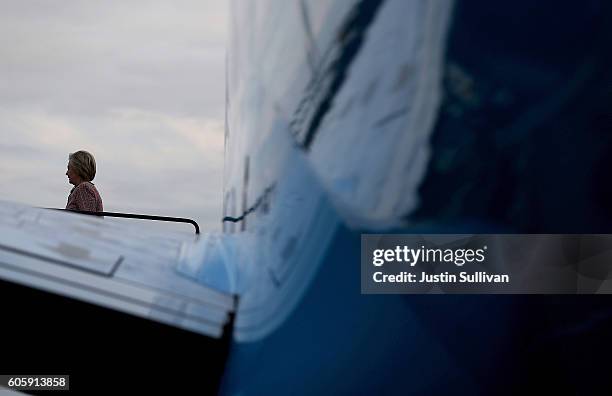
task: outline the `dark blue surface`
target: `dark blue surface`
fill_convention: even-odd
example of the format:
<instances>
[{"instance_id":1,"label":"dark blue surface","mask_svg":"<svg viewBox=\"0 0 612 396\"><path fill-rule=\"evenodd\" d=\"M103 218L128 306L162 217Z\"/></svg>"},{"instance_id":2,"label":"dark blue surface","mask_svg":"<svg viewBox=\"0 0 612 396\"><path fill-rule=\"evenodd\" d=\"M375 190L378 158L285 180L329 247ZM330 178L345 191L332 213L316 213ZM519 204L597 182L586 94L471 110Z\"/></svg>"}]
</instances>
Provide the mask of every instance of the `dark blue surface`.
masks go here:
<instances>
[{"instance_id":1,"label":"dark blue surface","mask_svg":"<svg viewBox=\"0 0 612 396\"><path fill-rule=\"evenodd\" d=\"M556 233L606 233L612 231L612 185L609 181L612 167L612 121L610 105L612 98L611 55L612 31L610 3L601 1L573 2L497 2L467 1L457 2L453 25L449 35L444 101L432 139L433 151L428 172L420 191L422 206L409 217L414 220L440 224L461 222L465 219L488 222L515 232Z\"/></svg>"},{"instance_id":2,"label":"dark blue surface","mask_svg":"<svg viewBox=\"0 0 612 396\"><path fill-rule=\"evenodd\" d=\"M433 156L419 193L421 206L405 218L413 225L404 229L387 231L402 233L606 233L612 229L612 142L610 105L612 101L611 55L612 17L610 1L569 2L543 1L457 1L447 46L443 102L431 142ZM612 330L612 299L608 296L417 295L362 295L360 291L360 232L340 226L315 277L296 309L280 327L258 342L233 343L222 388L222 393L281 394L454 394L475 395L539 393L552 394L592 394L608 384L610 341Z\"/></svg>"}]
</instances>

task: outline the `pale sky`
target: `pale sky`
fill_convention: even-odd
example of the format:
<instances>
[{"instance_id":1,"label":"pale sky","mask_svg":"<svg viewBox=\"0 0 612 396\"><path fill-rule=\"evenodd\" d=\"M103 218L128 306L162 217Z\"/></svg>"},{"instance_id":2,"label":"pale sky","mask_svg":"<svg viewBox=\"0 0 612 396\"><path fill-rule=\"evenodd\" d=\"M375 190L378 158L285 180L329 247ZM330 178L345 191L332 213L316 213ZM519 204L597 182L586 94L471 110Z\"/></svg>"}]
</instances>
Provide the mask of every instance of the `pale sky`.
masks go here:
<instances>
[{"instance_id":1,"label":"pale sky","mask_svg":"<svg viewBox=\"0 0 612 396\"><path fill-rule=\"evenodd\" d=\"M0 0L0 200L16 201L36 206L64 208L70 188L65 175L68 153L83 149L93 152L97 162L98 172L94 181L102 196L106 211L129 212L194 218L204 230L220 230L222 196L223 140L226 23L228 7L226 0L132 1L121 0L91 1Z\"/></svg>"}]
</instances>

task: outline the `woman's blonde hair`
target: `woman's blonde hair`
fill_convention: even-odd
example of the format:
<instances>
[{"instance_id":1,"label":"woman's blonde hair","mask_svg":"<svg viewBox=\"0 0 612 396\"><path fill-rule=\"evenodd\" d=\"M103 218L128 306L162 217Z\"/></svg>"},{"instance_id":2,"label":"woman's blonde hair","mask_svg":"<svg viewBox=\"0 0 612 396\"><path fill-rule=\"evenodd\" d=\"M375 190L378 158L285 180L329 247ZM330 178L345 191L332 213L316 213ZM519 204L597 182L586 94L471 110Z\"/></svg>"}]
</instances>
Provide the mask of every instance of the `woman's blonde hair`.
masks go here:
<instances>
[{"instance_id":1,"label":"woman's blonde hair","mask_svg":"<svg viewBox=\"0 0 612 396\"><path fill-rule=\"evenodd\" d=\"M96 163L93 155L86 151L81 150L73 153L69 153L69 163L84 181L92 181L96 174Z\"/></svg>"}]
</instances>

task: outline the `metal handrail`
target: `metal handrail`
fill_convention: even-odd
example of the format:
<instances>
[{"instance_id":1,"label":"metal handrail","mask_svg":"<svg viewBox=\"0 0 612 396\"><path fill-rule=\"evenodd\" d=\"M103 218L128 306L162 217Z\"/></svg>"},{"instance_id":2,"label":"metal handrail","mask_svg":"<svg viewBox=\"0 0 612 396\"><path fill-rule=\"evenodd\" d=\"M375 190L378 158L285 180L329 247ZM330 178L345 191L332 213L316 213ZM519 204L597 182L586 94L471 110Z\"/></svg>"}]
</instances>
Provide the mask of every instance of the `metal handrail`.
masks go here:
<instances>
[{"instance_id":1,"label":"metal handrail","mask_svg":"<svg viewBox=\"0 0 612 396\"><path fill-rule=\"evenodd\" d=\"M196 221L186 218L171 217L165 216L160 216L137 214L126 213L108 212L94 212L90 211L68 210L68 211L81 214L96 216L103 216L123 218L127 218L149 220L172 222L187 223L193 225L195 229L195 233L198 234L200 233L200 228ZM60 210L64 210L66 209L52 208L48 208L47 209Z\"/></svg>"}]
</instances>

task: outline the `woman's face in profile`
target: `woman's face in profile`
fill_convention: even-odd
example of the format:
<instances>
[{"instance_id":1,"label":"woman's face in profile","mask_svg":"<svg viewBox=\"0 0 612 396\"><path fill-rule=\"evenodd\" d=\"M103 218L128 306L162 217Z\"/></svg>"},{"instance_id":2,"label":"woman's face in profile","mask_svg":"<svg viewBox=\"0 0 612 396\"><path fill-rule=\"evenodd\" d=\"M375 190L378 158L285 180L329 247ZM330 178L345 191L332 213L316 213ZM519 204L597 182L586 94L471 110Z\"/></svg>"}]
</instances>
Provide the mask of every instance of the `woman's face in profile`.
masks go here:
<instances>
[{"instance_id":1,"label":"woman's face in profile","mask_svg":"<svg viewBox=\"0 0 612 396\"><path fill-rule=\"evenodd\" d=\"M74 185L78 185L81 181L81 179L70 163L69 164L68 162L66 175L68 176L69 183Z\"/></svg>"}]
</instances>

